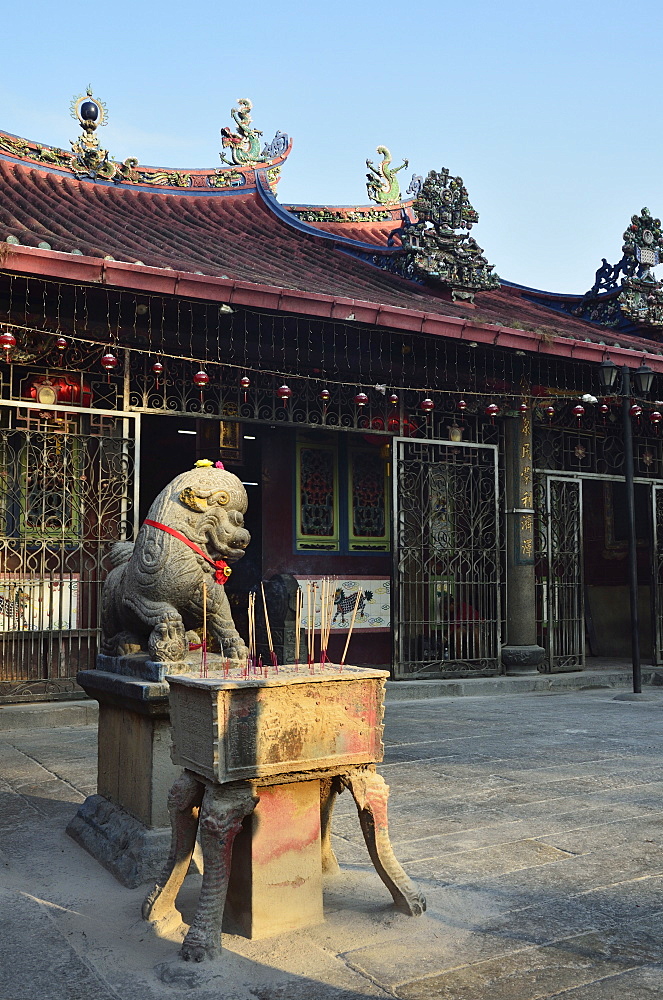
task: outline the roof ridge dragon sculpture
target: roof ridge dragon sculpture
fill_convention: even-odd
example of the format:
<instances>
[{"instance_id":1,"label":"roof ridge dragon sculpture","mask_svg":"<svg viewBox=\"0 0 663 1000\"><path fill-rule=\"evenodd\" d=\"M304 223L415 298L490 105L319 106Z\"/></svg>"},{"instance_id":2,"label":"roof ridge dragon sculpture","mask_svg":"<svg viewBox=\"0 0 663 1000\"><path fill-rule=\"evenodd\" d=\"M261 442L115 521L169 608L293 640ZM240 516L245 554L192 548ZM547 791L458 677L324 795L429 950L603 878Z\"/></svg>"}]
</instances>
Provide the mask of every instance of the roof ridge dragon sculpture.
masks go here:
<instances>
[{"instance_id":1,"label":"roof ridge dragon sculpture","mask_svg":"<svg viewBox=\"0 0 663 1000\"><path fill-rule=\"evenodd\" d=\"M386 146L380 145L375 151L383 157L377 168L371 159L365 160L369 171L366 175L367 179L366 185L368 196L371 200L379 204L390 204L399 202L401 197L399 181L395 174L408 166L408 159L404 160L400 167L391 168L392 154Z\"/></svg>"},{"instance_id":2,"label":"roof ridge dragon sculpture","mask_svg":"<svg viewBox=\"0 0 663 1000\"><path fill-rule=\"evenodd\" d=\"M244 165L268 162L261 153L259 137L264 133L251 127L252 122L251 111L253 106L250 99L241 98L237 100L238 108L231 108L231 115L237 126L238 131L234 133L228 126L221 128L222 148L230 150L231 160L227 159L222 152L220 155L222 162L231 165Z\"/></svg>"}]
</instances>

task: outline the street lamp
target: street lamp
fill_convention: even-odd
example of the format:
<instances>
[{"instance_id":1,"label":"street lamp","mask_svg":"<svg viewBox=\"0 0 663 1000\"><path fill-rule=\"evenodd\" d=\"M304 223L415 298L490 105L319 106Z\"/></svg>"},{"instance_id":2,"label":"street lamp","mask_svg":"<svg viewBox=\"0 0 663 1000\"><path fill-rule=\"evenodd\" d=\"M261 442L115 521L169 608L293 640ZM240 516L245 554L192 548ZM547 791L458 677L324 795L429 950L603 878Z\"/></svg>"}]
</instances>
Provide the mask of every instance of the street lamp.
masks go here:
<instances>
[{"instance_id":1,"label":"street lamp","mask_svg":"<svg viewBox=\"0 0 663 1000\"><path fill-rule=\"evenodd\" d=\"M641 396L645 395L650 391L654 376L653 370L643 363L632 373L628 365L618 368L616 364L607 358L598 366L599 382L604 395L618 395L622 402L624 461L627 507L629 589L630 603L633 691L636 695L641 693L641 675L638 598L637 555L635 519L633 444L631 409L631 373L636 393ZM619 391L614 391L618 374L622 374Z\"/></svg>"}]
</instances>

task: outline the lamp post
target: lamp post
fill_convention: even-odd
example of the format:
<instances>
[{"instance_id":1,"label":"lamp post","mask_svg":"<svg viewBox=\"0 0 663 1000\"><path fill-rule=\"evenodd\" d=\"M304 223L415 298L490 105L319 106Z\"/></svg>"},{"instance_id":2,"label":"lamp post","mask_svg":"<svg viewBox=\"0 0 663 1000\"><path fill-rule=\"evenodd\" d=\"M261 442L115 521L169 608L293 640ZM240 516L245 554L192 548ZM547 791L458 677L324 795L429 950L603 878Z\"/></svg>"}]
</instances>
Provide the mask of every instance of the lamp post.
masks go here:
<instances>
[{"instance_id":1,"label":"lamp post","mask_svg":"<svg viewBox=\"0 0 663 1000\"><path fill-rule=\"evenodd\" d=\"M637 551L635 518L633 442L631 408L631 369L627 366L619 367L609 359L603 361L599 366L599 381L604 395L617 395L621 398L622 408L624 455L624 467L627 507L628 547L628 569L630 605L633 688L634 694L641 694L641 671L639 629L637 560ZM632 373L634 386L637 394L641 396L646 395L650 390L655 373L644 363ZM616 391L617 374L621 374L620 391Z\"/></svg>"}]
</instances>

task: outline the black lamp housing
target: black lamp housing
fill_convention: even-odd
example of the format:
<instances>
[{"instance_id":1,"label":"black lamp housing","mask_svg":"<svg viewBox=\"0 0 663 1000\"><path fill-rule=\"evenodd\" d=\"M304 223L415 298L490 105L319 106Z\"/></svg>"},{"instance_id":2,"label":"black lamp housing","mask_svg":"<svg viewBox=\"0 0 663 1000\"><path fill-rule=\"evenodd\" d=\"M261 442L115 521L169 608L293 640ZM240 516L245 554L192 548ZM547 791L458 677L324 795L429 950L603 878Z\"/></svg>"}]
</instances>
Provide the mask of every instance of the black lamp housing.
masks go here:
<instances>
[{"instance_id":1,"label":"black lamp housing","mask_svg":"<svg viewBox=\"0 0 663 1000\"><path fill-rule=\"evenodd\" d=\"M633 378L635 387L638 394L643 395L647 395L651 388L655 373L650 367L643 363L640 367L633 372Z\"/></svg>"},{"instance_id":2,"label":"black lamp housing","mask_svg":"<svg viewBox=\"0 0 663 1000\"><path fill-rule=\"evenodd\" d=\"M598 369L599 381L601 388L605 392L612 390L616 382L619 369L611 359L607 359L599 364Z\"/></svg>"}]
</instances>

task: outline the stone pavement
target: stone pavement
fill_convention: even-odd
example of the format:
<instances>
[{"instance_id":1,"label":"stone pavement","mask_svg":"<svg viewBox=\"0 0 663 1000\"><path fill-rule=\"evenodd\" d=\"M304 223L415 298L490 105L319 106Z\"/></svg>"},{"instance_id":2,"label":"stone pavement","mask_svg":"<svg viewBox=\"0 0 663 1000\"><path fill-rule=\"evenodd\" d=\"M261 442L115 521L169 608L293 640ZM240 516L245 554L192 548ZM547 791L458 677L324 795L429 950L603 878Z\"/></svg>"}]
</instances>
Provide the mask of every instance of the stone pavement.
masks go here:
<instances>
[{"instance_id":1,"label":"stone pavement","mask_svg":"<svg viewBox=\"0 0 663 1000\"><path fill-rule=\"evenodd\" d=\"M337 805L334 839L343 874L329 882L325 896L325 924L260 943L224 935L225 952L219 962L192 966L177 959L178 939L156 939L139 916L144 889L126 890L63 832L78 803L95 788L95 726L12 730L0 734L0 1000L356 1000L379 997L425 1000L527 1000L560 997L570 1000L642 1000L663 996L663 748L661 737L663 690L650 689L648 702L615 701L612 690L437 699L389 704L386 722L387 755L381 769L392 789L391 826L395 853L428 895L429 909L424 918L408 918L392 910L388 895L367 859L352 802L346 792ZM191 918L199 876L189 876L179 899L184 920Z\"/></svg>"}]
</instances>

